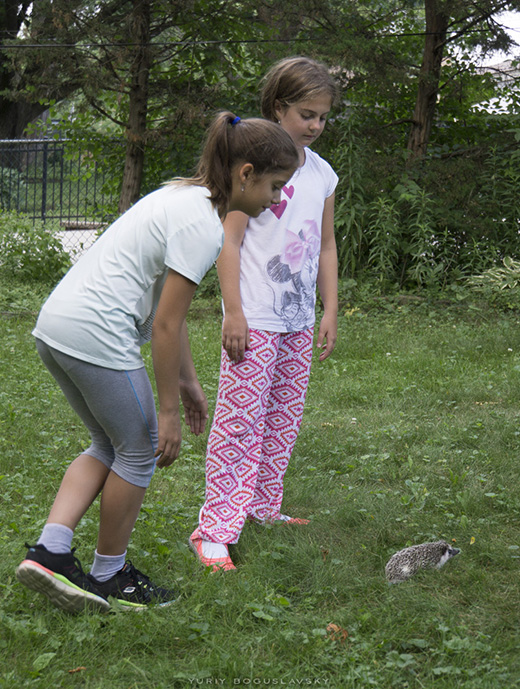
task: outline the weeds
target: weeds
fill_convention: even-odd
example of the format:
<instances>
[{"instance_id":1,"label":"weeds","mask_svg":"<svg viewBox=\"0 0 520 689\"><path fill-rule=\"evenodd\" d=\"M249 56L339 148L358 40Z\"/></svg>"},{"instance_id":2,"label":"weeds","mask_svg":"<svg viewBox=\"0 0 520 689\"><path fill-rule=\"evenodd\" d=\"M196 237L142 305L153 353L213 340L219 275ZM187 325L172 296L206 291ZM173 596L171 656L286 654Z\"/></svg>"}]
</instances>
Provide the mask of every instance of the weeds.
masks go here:
<instances>
[{"instance_id":1,"label":"weeds","mask_svg":"<svg viewBox=\"0 0 520 689\"><path fill-rule=\"evenodd\" d=\"M0 267L1 271L22 281L45 282L52 285L66 273L71 264L70 256L63 248L57 234L44 226L41 222L32 222L30 218L14 212L1 212L0 213Z\"/></svg>"}]
</instances>

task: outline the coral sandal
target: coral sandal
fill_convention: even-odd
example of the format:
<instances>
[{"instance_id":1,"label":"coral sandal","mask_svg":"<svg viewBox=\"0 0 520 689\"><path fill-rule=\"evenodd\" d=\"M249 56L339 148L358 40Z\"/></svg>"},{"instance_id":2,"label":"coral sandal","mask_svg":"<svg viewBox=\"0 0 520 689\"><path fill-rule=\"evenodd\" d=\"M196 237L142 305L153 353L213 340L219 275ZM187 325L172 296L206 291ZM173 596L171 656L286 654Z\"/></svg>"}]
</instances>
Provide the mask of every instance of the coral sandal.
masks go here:
<instances>
[{"instance_id":1,"label":"coral sandal","mask_svg":"<svg viewBox=\"0 0 520 689\"><path fill-rule=\"evenodd\" d=\"M191 535L189 539L189 545L196 555L203 566L212 568L212 572L223 571L228 571L236 569L229 555L223 557L211 558L204 556L202 538L198 527Z\"/></svg>"},{"instance_id":2,"label":"coral sandal","mask_svg":"<svg viewBox=\"0 0 520 689\"><path fill-rule=\"evenodd\" d=\"M255 522L261 525L270 524L276 524L299 525L306 525L310 523L310 520L301 518L293 518L286 515L279 514L273 518L262 519L258 519L252 516L248 516L247 519L251 521Z\"/></svg>"},{"instance_id":3,"label":"coral sandal","mask_svg":"<svg viewBox=\"0 0 520 689\"><path fill-rule=\"evenodd\" d=\"M282 523L290 525L306 525L310 523L310 520L302 518L294 518L287 516L289 515L285 515L279 514L273 521L273 523Z\"/></svg>"}]
</instances>

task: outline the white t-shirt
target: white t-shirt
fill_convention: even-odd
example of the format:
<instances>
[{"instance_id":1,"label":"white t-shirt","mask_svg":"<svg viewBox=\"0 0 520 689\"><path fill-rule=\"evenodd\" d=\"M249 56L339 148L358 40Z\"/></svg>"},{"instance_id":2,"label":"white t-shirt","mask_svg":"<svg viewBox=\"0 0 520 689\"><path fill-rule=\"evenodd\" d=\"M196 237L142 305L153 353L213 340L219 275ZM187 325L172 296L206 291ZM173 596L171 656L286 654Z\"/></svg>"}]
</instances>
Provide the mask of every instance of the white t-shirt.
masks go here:
<instances>
[{"instance_id":1,"label":"white t-shirt","mask_svg":"<svg viewBox=\"0 0 520 689\"><path fill-rule=\"evenodd\" d=\"M151 327L158 302L169 268L198 284L220 253L224 237L222 223L205 187L189 185L168 185L145 196L114 222L69 271L43 305L33 334L54 348L81 360L116 370L129 370L139 368L143 365L139 347L151 338Z\"/></svg>"},{"instance_id":2,"label":"white t-shirt","mask_svg":"<svg viewBox=\"0 0 520 689\"><path fill-rule=\"evenodd\" d=\"M330 165L316 153L307 148L305 161L282 190L281 203L266 210L257 218L250 217L240 252L240 288L243 311L250 327L270 332L296 332L313 326L315 320L316 285L321 244L322 219L325 200L333 194L339 178Z\"/></svg>"}]
</instances>

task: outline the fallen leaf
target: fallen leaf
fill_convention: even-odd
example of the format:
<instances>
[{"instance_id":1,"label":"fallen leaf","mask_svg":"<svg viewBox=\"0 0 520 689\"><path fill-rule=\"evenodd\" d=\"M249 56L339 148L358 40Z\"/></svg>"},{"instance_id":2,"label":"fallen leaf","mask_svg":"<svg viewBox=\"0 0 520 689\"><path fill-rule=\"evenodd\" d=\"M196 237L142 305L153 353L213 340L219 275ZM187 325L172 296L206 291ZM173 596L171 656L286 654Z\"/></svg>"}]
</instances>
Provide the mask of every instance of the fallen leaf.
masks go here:
<instances>
[{"instance_id":1,"label":"fallen leaf","mask_svg":"<svg viewBox=\"0 0 520 689\"><path fill-rule=\"evenodd\" d=\"M471 537L470 541L470 545L473 545L474 544L476 539L474 538L476 537Z\"/></svg>"},{"instance_id":2,"label":"fallen leaf","mask_svg":"<svg viewBox=\"0 0 520 689\"><path fill-rule=\"evenodd\" d=\"M338 641L341 643L345 643L348 637L348 631L338 625L334 624L335 623L331 623L327 625L326 629L329 639L333 641Z\"/></svg>"},{"instance_id":3,"label":"fallen leaf","mask_svg":"<svg viewBox=\"0 0 520 689\"><path fill-rule=\"evenodd\" d=\"M80 666L72 670L71 668L68 672L70 674L71 674L83 671L87 670L86 669L86 667L82 666Z\"/></svg>"}]
</instances>

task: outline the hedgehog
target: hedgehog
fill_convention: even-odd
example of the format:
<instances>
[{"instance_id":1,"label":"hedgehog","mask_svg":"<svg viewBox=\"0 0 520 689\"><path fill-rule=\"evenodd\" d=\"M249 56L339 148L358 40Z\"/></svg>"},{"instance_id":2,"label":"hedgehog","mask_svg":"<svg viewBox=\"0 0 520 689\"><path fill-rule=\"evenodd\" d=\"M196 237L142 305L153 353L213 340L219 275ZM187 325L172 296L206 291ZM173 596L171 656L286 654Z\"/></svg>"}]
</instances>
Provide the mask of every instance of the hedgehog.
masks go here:
<instances>
[{"instance_id":1,"label":"hedgehog","mask_svg":"<svg viewBox=\"0 0 520 689\"><path fill-rule=\"evenodd\" d=\"M401 583L409 579L421 569L440 568L450 559L459 553L460 549L455 548L442 540L435 542L430 542L412 546L404 549L394 554L388 562L385 569L386 576L390 584Z\"/></svg>"}]
</instances>

